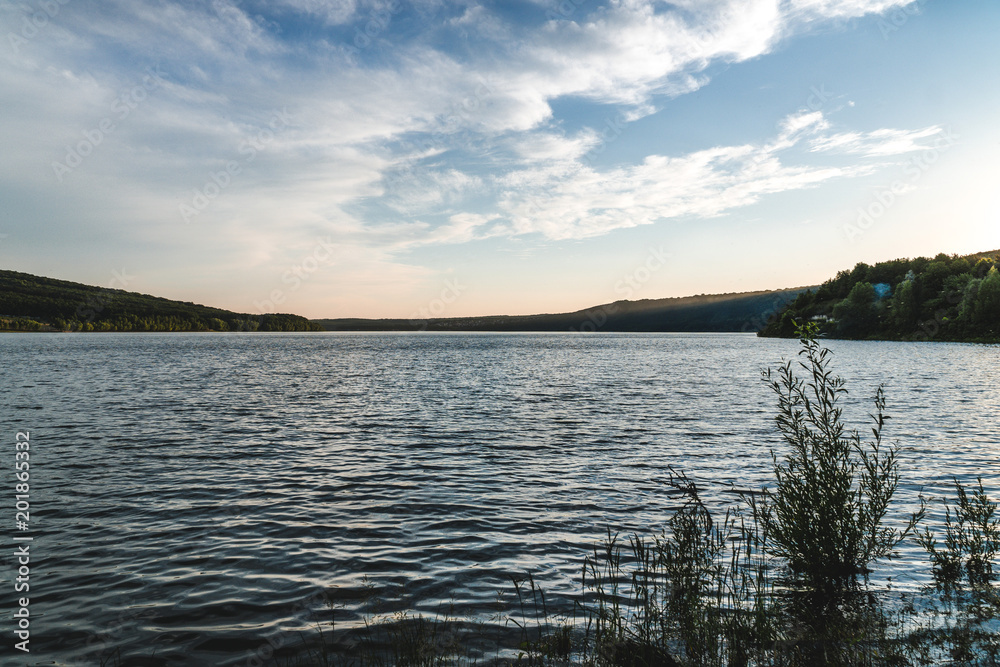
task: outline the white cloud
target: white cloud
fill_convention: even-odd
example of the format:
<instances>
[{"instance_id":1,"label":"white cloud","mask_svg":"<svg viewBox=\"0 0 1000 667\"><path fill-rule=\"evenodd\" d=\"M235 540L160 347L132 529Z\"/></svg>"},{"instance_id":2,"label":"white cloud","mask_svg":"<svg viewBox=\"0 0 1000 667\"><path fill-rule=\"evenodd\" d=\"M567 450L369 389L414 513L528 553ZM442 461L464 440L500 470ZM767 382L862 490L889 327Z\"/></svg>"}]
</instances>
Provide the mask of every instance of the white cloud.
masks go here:
<instances>
[{"instance_id":1,"label":"white cloud","mask_svg":"<svg viewBox=\"0 0 1000 667\"><path fill-rule=\"evenodd\" d=\"M328 23L334 25L346 23L353 18L357 9L357 2L353 0L281 0L278 4L286 6L300 12L321 18Z\"/></svg>"},{"instance_id":2,"label":"white cloud","mask_svg":"<svg viewBox=\"0 0 1000 667\"><path fill-rule=\"evenodd\" d=\"M454 203L471 193L482 188L483 182L480 177L467 174L455 169L439 169L435 170L421 170L417 172L403 172L390 181L383 195L388 206L400 213L407 215L416 215L440 206Z\"/></svg>"},{"instance_id":3,"label":"white cloud","mask_svg":"<svg viewBox=\"0 0 1000 667\"><path fill-rule=\"evenodd\" d=\"M545 4L534 19L517 26L486 5L462 2L424 33L398 30L395 18L365 50L351 52L351 24L388 8L387 2L283 0L278 15L260 16L234 0L194 3L111 0L102 4L83 0L63 5L51 26L19 49L0 52L0 141L6 149L2 172L9 186L28 192L52 191L63 217L20 221L24 225L113 228L122 247L155 242L182 263L190 261L178 250L198 240L225 266L261 266L284 260L283 245L296 246L325 231L373 252L356 254L384 264L399 249L423 243L458 243L486 235L539 233L552 238L576 238L677 216L710 216L758 201L765 194L808 187L863 169L785 165L778 153L809 141L814 152L840 152L878 158L917 149L930 130L829 134L829 122L819 113L788 117L770 144L718 147L674 157L651 155L637 163L600 172L582 162L600 142L599 129L565 131L553 110L554 101L569 98L606 106L631 121L655 112L665 99L698 89L707 82L706 67L713 62L737 63L764 55L805 20L858 16L913 3L883 0L685 0L671 4L640 0L584 5L566 20L544 21ZM112 112L112 103L152 65L163 66L167 82L147 97L60 186L49 166ZM183 225L177 206L231 159L239 162L241 173L190 226ZM284 109L294 118L249 159L240 149L267 130L273 112ZM315 36L292 37L277 22L289 11L318 18ZM444 12L445 3L433 1L406 6L418 17ZM0 12L0 35L19 30L20 12ZM381 197L382 217L364 218L357 205ZM385 210L444 222L385 220ZM102 214L82 222L76 213L98 200ZM408 176L387 189L385 177L402 171ZM420 271L404 267L398 276Z\"/></svg>"},{"instance_id":4,"label":"white cloud","mask_svg":"<svg viewBox=\"0 0 1000 667\"><path fill-rule=\"evenodd\" d=\"M827 151L854 154L870 157L883 157L925 150L932 146L919 140L935 137L940 137L943 133L943 129L937 125L923 129L910 131L893 129L881 129L866 133L852 132L841 133L813 139L811 150L815 152Z\"/></svg>"},{"instance_id":5,"label":"white cloud","mask_svg":"<svg viewBox=\"0 0 1000 667\"><path fill-rule=\"evenodd\" d=\"M551 132L540 131L521 136L512 142L512 148L520 158L533 162L549 162L580 158L600 143L600 138L597 132L590 130L585 130L571 137Z\"/></svg>"},{"instance_id":6,"label":"white cloud","mask_svg":"<svg viewBox=\"0 0 1000 667\"><path fill-rule=\"evenodd\" d=\"M849 167L788 165L782 162L781 155L801 142L804 138L826 130L830 125L820 112L791 115L780 124L778 138L760 145L722 146L676 157L650 155L640 164L601 172L580 162L559 162L512 172L499 178L501 208L510 222L509 232L513 234L538 233L553 239L581 238L603 234L615 229L651 224L664 219L687 217L711 217L758 202L764 195L808 188L830 180L869 173L875 166L864 164Z\"/></svg>"},{"instance_id":7,"label":"white cloud","mask_svg":"<svg viewBox=\"0 0 1000 667\"><path fill-rule=\"evenodd\" d=\"M484 215L472 213L460 213L450 216L449 222L436 228L425 242L433 244L442 243L461 243L470 241L476 238L483 238L482 232L478 236L475 231L502 217L498 214Z\"/></svg>"},{"instance_id":8,"label":"white cloud","mask_svg":"<svg viewBox=\"0 0 1000 667\"><path fill-rule=\"evenodd\" d=\"M784 10L788 14L803 14L834 18L844 18L860 16L876 13L882 13L888 10L912 6L923 0L786 0Z\"/></svg>"}]
</instances>

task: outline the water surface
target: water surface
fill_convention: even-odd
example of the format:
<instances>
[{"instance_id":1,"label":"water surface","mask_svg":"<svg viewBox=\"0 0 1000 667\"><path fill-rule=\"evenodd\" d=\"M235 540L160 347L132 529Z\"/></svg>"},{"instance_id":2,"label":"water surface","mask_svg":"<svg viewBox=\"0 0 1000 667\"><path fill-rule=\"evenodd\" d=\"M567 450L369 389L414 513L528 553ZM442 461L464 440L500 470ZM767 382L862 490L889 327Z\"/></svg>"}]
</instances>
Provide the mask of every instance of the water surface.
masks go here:
<instances>
[{"instance_id":1,"label":"water surface","mask_svg":"<svg viewBox=\"0 0 1000 667\"><path fill-rule=\"evenodd\" d=\"M581 562L610 528L626 532L659 530L674 503L663 487L671 466L699 479L713 508L736 502L728 489L758 486L769 478L770 449L781 445L772 423L774 399L758 377L761 369L796 355L798 342L730 334L1 334L2 439L10 445L16 430L30 430L32 445L32 657L53 664L95 664L112 647L147 664L244 665L268 641L290 645L323 611L317 593L328 592L339 602L338 623L357 624L367 576L388 609L409 609L431 615L453 605L453 614L486 620L496 609L497 590L510 590L509 575L531 571L553 596L576 593ZM862 428L877 384L885 382L891 420L887 434L903 446L901 508L913 507L918 493L941 494L953 475L969 482L978 474L995 494L999 488L1000 347L956 344L833 341L836 370L848 380L847 414ZM900 565L888 571L898 588L914 588L927 580L921 555L908 546ZM12 467L12 446L7 446L3 465ZM13 576L13 560L6 558L4 576Z\"/></svg>"}]
</instances>

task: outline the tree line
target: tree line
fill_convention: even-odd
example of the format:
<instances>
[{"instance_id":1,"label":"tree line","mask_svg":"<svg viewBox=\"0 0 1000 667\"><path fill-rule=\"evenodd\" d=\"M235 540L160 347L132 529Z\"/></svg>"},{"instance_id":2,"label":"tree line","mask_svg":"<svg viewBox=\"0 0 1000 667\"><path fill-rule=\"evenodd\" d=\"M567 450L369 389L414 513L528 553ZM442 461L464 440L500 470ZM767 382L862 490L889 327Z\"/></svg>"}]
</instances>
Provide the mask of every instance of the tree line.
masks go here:
<instances>
[{"instance_id":1,"label":"tree line","mask_svg":"<svg viewBox=\"0 0 1000 667\"><path fill-rule=\"evenodd\" d=\"M101 288L10 271L0 271L0 329L28 331L150 331L157 332L194 331L320 331L322 327L300 316L291 314L246 314L110 288Z\"/></svg>"},{"instance_id":2,"label":"tree line","mask_svg":"<svg viewBox=\"0 0 1000 667\"><path fill-rule=\"evenodd\" d=\"M933 258L898 259L870 265L861 262L849 271L842 271L816 289L804 292L769 320L759 335L775 337L795 337L796 322L815 322L824 336L849 339L929 340L992 342L1000 341L1000 250L963 256L939 254Z\"/></svg>"}]
</instances>

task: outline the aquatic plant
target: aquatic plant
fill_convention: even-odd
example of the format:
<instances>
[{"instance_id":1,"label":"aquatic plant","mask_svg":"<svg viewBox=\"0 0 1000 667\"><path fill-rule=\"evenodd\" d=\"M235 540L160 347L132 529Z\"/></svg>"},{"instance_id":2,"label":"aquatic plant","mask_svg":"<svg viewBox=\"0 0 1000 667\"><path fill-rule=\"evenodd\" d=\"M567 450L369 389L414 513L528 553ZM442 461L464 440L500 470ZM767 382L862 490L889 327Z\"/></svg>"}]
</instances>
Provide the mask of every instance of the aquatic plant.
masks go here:
<instances>
[{"instance_id":1,"label":"aquatic plant","mask_svg":"<svg viewBox=\"0 0 1000 667\"><path fill-rule=\"evenodd\" d=\"M924 653L934 648L939 656L946 656L956 664L1000 665L1000 630L997 620L1000 615L1000 592L995 583L999 577L994 566L1000 546L1000 518L997 514L998 504L987 496L980 477L975 486L967 488L953 477L957 505L945 503L943 543L939 545L936 534L926 527L917 539L930 558L935 588L928 597L926 620L920 629L913 633L914 644L921 647Z\"/></svg>"},{"instance_id":2,"label":"aquatic plant","mask_svg":"<svg viewBox=\"0 0 1000 667\"><path fill-rule=\"evenodd\" d=\"M847 392L844 381L829 370L830 350L818 345L816 323L808 323L797 328L802 345L798 366L805 374L806 380L797 378L792 360L781 366L776 374L769 369L762 376L778 397L776 424L789 450L783 461L772 451L776 489L764 489L760 496L748 496L753 518L769 537L766 547L771 554L784 559L795 573L806 578L812 587L837 588L868 572L870 564L879 559L894 557L896 546L911 533L923 515L923 508L912 514L903 530L882 525L900 478L897 459L898 446L883 444L883 431L886 421L884 392L881 385L876 392L871 441L863 445L859 432L846 429L839 400Z\"/></svg>"},{"instance_id":3,"label":"aquatic plant","mask_svg":"<svg viewBox=\"0 0 1000 667\"><path fill-rule=\"evenodd\" d=\"M945 504L945 532L943 545L939 549L936 535L927 527L917 539L927 552L933 564L933 572L936 583L942 587L960 587L964 579L973 590L988 587L996 578L992 565L1000 548L1000 518L997 514L998 504L988 499L980 476L970 495L957 478L953 478L958 504L953 510L951 506Z\"/></svg>"}]
</instances>

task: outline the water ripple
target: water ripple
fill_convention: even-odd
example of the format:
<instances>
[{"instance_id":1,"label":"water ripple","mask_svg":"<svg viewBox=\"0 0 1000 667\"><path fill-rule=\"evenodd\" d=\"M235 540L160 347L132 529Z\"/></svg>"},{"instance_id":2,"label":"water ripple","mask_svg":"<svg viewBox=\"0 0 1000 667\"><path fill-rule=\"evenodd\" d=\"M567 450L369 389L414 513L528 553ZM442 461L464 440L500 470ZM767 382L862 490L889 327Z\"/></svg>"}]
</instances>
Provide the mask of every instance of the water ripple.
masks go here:
<instances>
[{"instance_id":1,"label":"water ripple","mask_svg":"<svg viewBox=\"0 0 1000 667\"><path fill-rule=\"evenodd\" d=\"M676 500L663 486L671 467L684 470L703 483L708 504L721 509L735 503L732 488L753 488L768 479L770 449L782 446L773 428L772 399L758 372L796 354L796 342L731 335L210 335L0 335L0 370L6 439L14 429L32 430L32 512L39 583L32 586L32 650L53 665L94 664L116 647L130 664L244 665L263 646L289 646L326 614L322 595L336 602L338 624L359 625L376 593L385 612L406 610L486 621L495 612L498 591L510 591L510 578L531 571L556 600L576 592L582 560L611 528L625 533L659 531ZM836 370L848 379L847 414L862 428L876 385L887 384L891 438L903 444L900 506L914 508L919 494L947 494L953 475L967 483L980 474L993 494L1000 488L1000 449L995 422L1000 406L1000 348L995 346L832 342ZM921 556L911 545L891 572L900 587L920 585ZM10 560L2 575L13 577Z\"/></svg>"}]
</instances>

